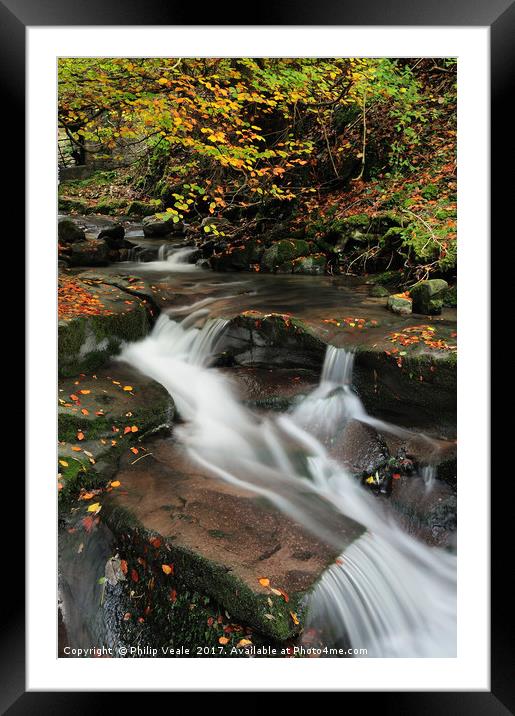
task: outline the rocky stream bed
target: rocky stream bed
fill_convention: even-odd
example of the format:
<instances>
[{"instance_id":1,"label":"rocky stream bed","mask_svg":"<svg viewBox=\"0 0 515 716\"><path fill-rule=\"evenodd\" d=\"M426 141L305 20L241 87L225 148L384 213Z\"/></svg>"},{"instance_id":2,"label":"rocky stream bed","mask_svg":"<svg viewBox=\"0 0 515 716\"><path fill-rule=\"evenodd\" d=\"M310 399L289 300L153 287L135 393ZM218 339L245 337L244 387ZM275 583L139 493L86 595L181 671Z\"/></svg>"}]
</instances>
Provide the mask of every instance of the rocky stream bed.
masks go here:
<instances>
[{"instance_id":1,"label":"rocky stream bed","mask_svg":"<svg viewBox=\"0 0 515 716\"><path fill-rule=\"evenodd\" d=\"M222 479L193 458L180 436L188 417L181 410L181 397L119 358L125 346L149 336L163 315L196 329L215 319L223 321L211 362L255 422L289 414L317 389L329 345L353 355L352 387L371 419L366 422L351 416L340 433L324 443L331 458L343 466L401 528L421 541L450 553L454 552L456 525L456 309L439 306L433 315L393 312L374 278L291 273L236 273L207 270L197 246L180 237L143 236L140 223L127 224L123 236L96 239L98 233L114 227L104 219L86 218L84 235L68 243L68 259L60 265L59 284L62 312L59 323L58 464L59 471L61 656L65 647L123 646L116 656L248 656L251 646L284 649L279 655L293 655L296 644L326 645L325 637L309 620L309 595L325 572L366 529L358 522L323 504L325 534L315 534L301 518L281 511L255 484L240 485ZM142 653L150 645L167 653ZM310 496L315 514L319 496ZM172 258L186 249L179 262Z\"/></svg>"}]
</instances>

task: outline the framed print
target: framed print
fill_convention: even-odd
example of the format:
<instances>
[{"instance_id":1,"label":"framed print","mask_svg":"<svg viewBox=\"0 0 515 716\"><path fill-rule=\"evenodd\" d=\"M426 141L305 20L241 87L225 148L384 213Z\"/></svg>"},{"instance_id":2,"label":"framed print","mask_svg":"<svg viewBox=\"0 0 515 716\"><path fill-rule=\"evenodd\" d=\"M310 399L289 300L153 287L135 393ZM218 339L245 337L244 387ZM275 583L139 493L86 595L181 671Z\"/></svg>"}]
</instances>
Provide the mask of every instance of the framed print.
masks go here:
<instances>
[{"instance_id":1,"label":"framed print","mask_svg":"<svg viewBox=\"0 0 515 716\"><path fill-rule=\"evenodd\" d=\"M507 713L510 707L507 634L501 619L506 596L491 580L489 397L489 238L507 200L507 183L490 195L490 173L504 162L508 115L503 104L513 82L513 5L506 1L468 7L409 4L270 9L264 24L240 25L207 12L204 25L190 25L190 12L134 3L75 7L6 1L2 6L3 91L10 108L26 114L27 356L26 611L13 599L2 639L4 712L89 710L112 691L353 691L412 712ZM503 545L506 519L492 520L494 545ZM23 208L8 213L18 236ZM490 98L494 121L490 154Z\"/></svg>"}]
</instances>

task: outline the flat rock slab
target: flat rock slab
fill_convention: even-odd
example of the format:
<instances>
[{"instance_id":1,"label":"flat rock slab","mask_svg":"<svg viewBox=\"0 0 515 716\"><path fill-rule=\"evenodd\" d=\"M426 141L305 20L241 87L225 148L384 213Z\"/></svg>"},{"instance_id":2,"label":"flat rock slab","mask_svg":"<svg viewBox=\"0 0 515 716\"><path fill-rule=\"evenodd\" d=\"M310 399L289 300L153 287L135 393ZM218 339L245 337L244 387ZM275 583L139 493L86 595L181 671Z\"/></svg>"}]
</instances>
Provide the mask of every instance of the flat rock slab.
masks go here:
<instances>
[{"instance_id":1,"label":"flat rock slab","mask_svg":"<svg viewBox=\"0 0 515 716\"><path fill-rule=\"evenodd\" d=\"M213 597L238 619L277 639L285 639L299 630L292 613L302 622L303 597L337 556L336 550L313 537L303 526L288 519L262 498L205 474L193 465L180 446L169 440L147 445L150 455L134 464L127 460L115 477L121 482L120 489L107 496L103 504L103 515L114 532L133 527L160 535L170 547L175 565L190 586ZM362 528L354 522L338 518L343 542L350 543L363 532ZM270 580L270 586L287 594L289 601L258 581L264 578Z\"/></svg>"},{"instance_id":2,"label":"flat rock slab","mask_svg":"<svg viewBox=\"0 0 515 716\"><path fill-rule=\"evenodd\" d=\"M64 481L76 475L77 462L107 478L116 467L116 462L121 454L125 453L134 459L135 453L130 449L144 450L139 440L158 428L171 425L175 412L173 401L167 392L161 385L121 362L114 362L92 373L79 375L75 378L60 378L58 386L58 454L69 466L61 465L61 471Z\"/></svg>"}]
</instances>

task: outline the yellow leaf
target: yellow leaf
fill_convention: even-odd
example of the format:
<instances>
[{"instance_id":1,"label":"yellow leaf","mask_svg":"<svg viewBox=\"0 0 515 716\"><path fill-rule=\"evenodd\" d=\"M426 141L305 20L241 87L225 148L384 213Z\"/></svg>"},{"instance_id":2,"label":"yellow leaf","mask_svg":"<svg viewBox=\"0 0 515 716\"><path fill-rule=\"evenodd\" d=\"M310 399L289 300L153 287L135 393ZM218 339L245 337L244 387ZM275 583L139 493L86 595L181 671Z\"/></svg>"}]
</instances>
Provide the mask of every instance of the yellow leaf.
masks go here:
<instances>
[{"instance_id":1,"label":"yellow leaf","mask_svg":"<svg viewBox=\"0 0 515 716\"><path fill-rule=\"evenodd\" d=\"M101 510L101 506L100 503L94 503L90 505L89 505L87 509L88 512L94 512L96 513L100 511Z\"/></svg>"},{"instance_id":2,"label":"yellow leaf","mask_svg":"<svg viewBox=\"0 0 515 716\"><path fill-rule=\"evenodd\" d=\"M295 625L299 625L300 622L299 621L296 613L292 612L290 612L290 615Z\"/></svg>"},{"instance_id":3,"label":"yellow leaf","mask_svg":"<svg viewBox=\"0 0 515 716\"><path fill-rule=\"evenodd\" d=\"M125 391L132 391L133 389L133 387L131 386L124 386L123 389Z\"/></svg>"},{"instance_id":4,"label":"yellow leaf","mask_svg":"<svg viewBox=\"0 0 515 716\"><path fill-rule=\"evenodd\" d=\"M243 638L243 639L240 640L236 645L237 648L241 648L245 646L252 645L252 644L251 640Z\"/></svg>"},{"instance_id":5,"label":"yellow leaf","mask_svg":"<svg viewBox=\"0 0 515 716\"><path fill-rule=\"evenodd\" d=\"M59 460L59 464L63 466L64 467L68 467L69 465L69 463L67 461L63 460Z\"/></svg>"}]
</instances>

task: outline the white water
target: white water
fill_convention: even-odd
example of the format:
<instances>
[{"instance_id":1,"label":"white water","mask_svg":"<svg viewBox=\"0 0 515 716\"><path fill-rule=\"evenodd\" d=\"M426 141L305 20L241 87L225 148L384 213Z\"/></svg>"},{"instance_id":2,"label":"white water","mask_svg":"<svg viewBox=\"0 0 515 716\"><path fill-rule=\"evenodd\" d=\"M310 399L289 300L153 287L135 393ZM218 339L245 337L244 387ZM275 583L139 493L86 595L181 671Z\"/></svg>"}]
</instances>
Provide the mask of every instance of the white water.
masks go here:
<instances>
[{"instance_id":1,"label":"white water","mask_svg":"<svg viewBox=\"0 0 515 716\"><path fill-rule=\"evenodd\" d=\"M173 247L168 244L162 244L158 250L158 261L142 262L138 265L138 271L144 270L147 271L185 272L190 272L199 270L197 266L188 262L190 256L196 251L195 247L190 247L178 249Z\"/></svg>"},{"instance_id":2,"label":"white water","mask_svg":"<svg viewBox=\"0 0 515 716\"><path fill-rule=\"evenodd\" d=\"M370 657L454 657L456 649L456 557L419 542L399 529L377 499L363 489L327 452L322 440L336 438L349 418L358 418L373 424L383 424L368 416L351 387L352 357L341 349L329 348L318 388L290 415L259 418L237 402L228 379L209 366L225 327L224 320L208 320L201 329L197 325L206 318L207 309L199 309L179 323L161 315L152 333L140 342L128 345L120 357L167 387L186 423L177 432L192 457L212 474L270 499L279 509L342 552L341 563L328 568L313 591L309 606L309 625L336 642L342 640L355 648L366 648ZM360 524L365 530L349 547L336 526L335 516L343 516Z\"/></svg>"}]
</instances>

